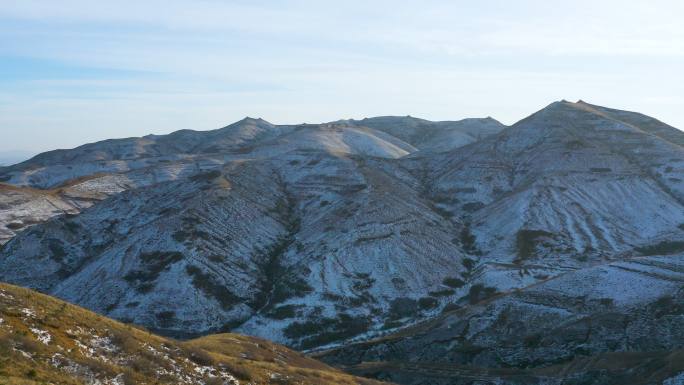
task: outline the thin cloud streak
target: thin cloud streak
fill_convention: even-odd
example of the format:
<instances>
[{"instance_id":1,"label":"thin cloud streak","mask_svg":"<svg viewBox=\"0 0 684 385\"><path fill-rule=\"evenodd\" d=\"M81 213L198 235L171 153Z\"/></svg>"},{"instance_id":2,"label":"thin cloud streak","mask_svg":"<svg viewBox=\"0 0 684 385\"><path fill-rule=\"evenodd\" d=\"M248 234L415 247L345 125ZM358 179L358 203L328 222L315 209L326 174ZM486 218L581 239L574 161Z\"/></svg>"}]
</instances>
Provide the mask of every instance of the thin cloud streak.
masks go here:
<instances>
[{"instance_id":1,"label":"thin cloud streak","mask_svg":"<svg viewBox=\"0 0 684 385\"><path fill-rule=\"evenodd\" d=\"M31 140L12 135L0 145L0 149L66 147L110 137L169 132L180 128L210 129L251 114L279 123L329 120L385 114L414 115L434 119L452 119L491 115L510 124L554 100L580 98L599 104L641 111L684 128L684 118L675 102L684 94L684 26L680 21L684 5L677 1L631 2L596 2L487 1L476 4L464 1L346 2L312 1L125 1L106 3L77 0L53 1L27 0L0 4L0 71L19 75L0 78L0 132L35 132ZM37 65L17 71L23 60L36 60Z\"/></svg>"}]
</instances>

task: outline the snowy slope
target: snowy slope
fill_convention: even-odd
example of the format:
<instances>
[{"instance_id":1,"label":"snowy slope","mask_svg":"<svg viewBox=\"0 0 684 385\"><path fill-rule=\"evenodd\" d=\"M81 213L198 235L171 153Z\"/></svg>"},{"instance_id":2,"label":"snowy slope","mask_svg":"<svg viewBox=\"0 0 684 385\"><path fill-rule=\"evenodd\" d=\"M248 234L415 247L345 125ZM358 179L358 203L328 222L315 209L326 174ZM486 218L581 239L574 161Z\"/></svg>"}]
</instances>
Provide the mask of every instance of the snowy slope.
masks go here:
<instances>
[{"instance_id":1,"label":"snowy slope","mask_svg":"<svg viewBox=\"0 0 684 385\"><path fill-rule=\"evenodd\" d=\"M666 256L636 257L567 273L520 291L514 291L449 312L433 320L382 338L321 353L318 357L328 362L359 370L353 372L369 374L402 383L466 384L474 378L491 383L516 384L523 378L525 384L564 384L574 380L589 384L624 383L662 383L682 371L680 353L668 365L666 359L652 353L664 354L681 349L684 338L684 299L681 288L684 283L684 254ZM382 365L389 361L405 370L393 370Z\"/></svg>"},{"instance_id":2,"label":"snowy slope","mask_svg":"<svg viewBox=\"0 0 684 385\"><path fill-rule=\"evenodd\" d=\"M196 334L241 326L239 330L283 341L307 340L310 345L318 336L298 336L282 331L292 324L335 318L340 314L367 319L359 329L345 330L350 336L383 326L392 305L399 297L413 303L445 288L441 281L461 274L464 255L453 243L460 226L445 219L420 197L420 185L407 173L402 180L394 177L403 171L381 159L363 159L306 150L266 160L234 163L222 169L197 174L188 180L168 181L116 195L74 217L61 217L28 230L5 246L2 275L11 281L43 290L117 318L132 321L174 335ZM443 295L430 301L425 316L451 295ZM173 319L158 320L156 314L175 314ZM298 310L286 318L277 314Z\"/></svg>"},{"instance_id":3,"label":"snowy slope","mask_svg":"<svg viewBox=\"0 0 684 385\"><path fill-rule=\"evenodd\" d=\"M662 237L679 239L683 235L679 227L684 221L684 207L682 197L684 173L684 148L631 124L607 118L582 103L557 102L496 135L446 154L409 160L409 166L427 175L431 195L446 210L471 222L478 248L490 258L502 262L519 262L546 263L551 259L567 265L579 265L640 246L659 242ZM521 254L518 245L521 238L534 244L529 252ZM671 128L670 136L684 136L681 132ZM535 236L534 231L546 232Z\"/></svg>"},{"instance_id":4,"label":"snowy slope","mask_svg":"<svg viewBox=\"0 0 684 385\"><path fill-rule=\"evenodd\" d=\"M455 121L442 121L434 122L412 117L384 116L382 117L367 118L360 120L349 120L344 122L364 127L368 127L385 132L408 143L412 144L419 149L432 152L441 152L457 148L495 134L503 130L506 126L491 118L478 119L474 118Z\"/></svg>"},{"instance_id":5,"label":"snowy slope","mask_svg":"<svg viewBox=\"0 0 684 385\"><path fill-rule=\"evenodd\" d=\"M256 119L246 119L221 129L207 132L182 131L168 135L100 142L70 150L43 154L27 162L0 171L0 178L10 183L0 220L30 222L0 250L0 279L37 288L118 319L136 322L169 335L184 336L233 329L306 349L370 338L434 318L456 306L466 307L497 294L536 286L566 296L576 295L569 286L548 286L566 276L598 283L603 275L642 284L634 275L621 276L620 261L651 254L674 254L684 251L684 149L681 144L682 133L650 117L582 103L556 102L508 128L489 118L437 123L406 117L385 117L311 125L280 126ZM47 192L67 203L64 209L47 208ZM625 294L626 301L653 300L638 293ZM74 215L52 217L62 210ZM25 198L31 191L39 198Z\"/></svg>"}]
</instances>

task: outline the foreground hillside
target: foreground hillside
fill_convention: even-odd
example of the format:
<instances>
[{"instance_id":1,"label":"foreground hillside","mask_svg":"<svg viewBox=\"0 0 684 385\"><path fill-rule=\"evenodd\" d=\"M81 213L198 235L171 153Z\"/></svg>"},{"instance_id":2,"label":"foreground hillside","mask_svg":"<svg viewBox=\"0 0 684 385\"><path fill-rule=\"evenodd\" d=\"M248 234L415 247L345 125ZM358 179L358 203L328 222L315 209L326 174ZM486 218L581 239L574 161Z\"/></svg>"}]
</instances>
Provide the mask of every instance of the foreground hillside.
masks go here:
<instances>
[{"instance_id":1,"label":"foreground hillside","mask_svg":"<svg viewBox=\"0 0 684 385\"><path fill-rule=\"evenodd\" d=\"M232 334L213 335L183 343L154 335L147 331L111 320L91 312L30 290L0 283L0 383L8 385L53 384L99 384L122 385L145 384L204 384L208 385L229 384L373 384L378 382L350 376L284 347L259 339Z\"/></svg>"}]
</instances>

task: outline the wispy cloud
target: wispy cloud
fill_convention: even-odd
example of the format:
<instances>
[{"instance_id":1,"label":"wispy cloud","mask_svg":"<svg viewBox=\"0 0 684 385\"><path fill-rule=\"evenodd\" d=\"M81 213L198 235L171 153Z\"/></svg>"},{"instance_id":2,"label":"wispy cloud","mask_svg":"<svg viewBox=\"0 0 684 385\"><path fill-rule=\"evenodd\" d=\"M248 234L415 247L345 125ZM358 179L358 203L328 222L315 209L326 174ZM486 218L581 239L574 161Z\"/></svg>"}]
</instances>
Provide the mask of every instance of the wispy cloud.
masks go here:
<instances>
[{"instance_id":1,"label":"wispy cloud","mask_svg":"<svg viewBox=\"0 0 684 385\"><path fill-rule=\"evenodd\" d=\"M594 1L554 2L534 0L473 2L428 0L349 2L286 0L262 1L198 1L166 0L99 2L80 0L49 1L25 0L0 4L0 131L64 132L60 136L38 135L24 143L18 134L0 144L0 149L77 145L85 140L168 131L183 128L209 129L246 115L257 115L278 122L297 122L391 113L416 115L439 119L492 115L510 123L555 99L576 98L643 111L683 127L684 120L675 104L656 101L677 100L684 90L684 24L680 23L684 2L657 0L648 2Z\"/></svg>"}]
</instances>

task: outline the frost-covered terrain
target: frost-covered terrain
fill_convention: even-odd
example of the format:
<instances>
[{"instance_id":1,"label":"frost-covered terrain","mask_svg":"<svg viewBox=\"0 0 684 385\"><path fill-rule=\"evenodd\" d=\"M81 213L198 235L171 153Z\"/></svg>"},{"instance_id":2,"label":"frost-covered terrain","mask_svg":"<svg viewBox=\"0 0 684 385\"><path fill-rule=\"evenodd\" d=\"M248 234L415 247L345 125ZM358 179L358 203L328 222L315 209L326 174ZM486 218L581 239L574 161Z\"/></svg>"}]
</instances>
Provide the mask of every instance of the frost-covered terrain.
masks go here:
<instances>
[{"instance_id":1,"label":"frost-covered terrain","mask_svg":"<svg viewBox=\"0 0 684 385\"><path fill-rule=\"evenodd\" d=\"M659 383L673 373L672 364L664 371L668 360L662 352L673 352L682 348L684 327L684 253L665 256L637 257L568 272L518 291L510 291L487 300L447 312L431 321L383 338L323 353L322 358L332 363L349 366L360 373L374 372L376 376L393 381L418 384L430 377L435 384L468 383L465 379L478 378L483 381L512 380L517 376L526 377L529 384L562 384L570 378L582 383L617 384L630 383ZM415 373L401 373L387 367L368 365L372 361L385 361L415 365ZM461 370L463 379L460 383L443 377L454 366ZM684 371L684 355L678 353L675 365L679 371ZM485 374L483 368L500 369ZM609 352L623 353L610 356L605 356ZM593 363L587 362L586 357L593 357ZM543 371L544 366L556 369ZM606 361L603 367L595 363Z\"/></svg>"},{"instance_id":2,"label":"frost-covered terrain","mask_svg":"<svg viewBox=\"0 0 684 385\"><path fill-rule=\"evenodd\" d=\"M466 255L458 246L462 223L448 218L423 194L426 190L423 179L393 160L431 149L423 144L434 138L450 135L464 137L452 144L440 142L441 149L454 148L501 130L503 126L492 119L473 119L457 122L429 122L413 118L375 117L371 128L358 121L344 121L318 125L274 126L262 120L247 119L214 132L183 131L169 135L107 141L40 155L28 162L3 170L3 179L15 190L53 191L61 186L92 193L105 200L78 215L60 215L44 224L29 227L4 247L2 278L57 295L116 318L138 323L175 336L202 334L212 331L235 330L310 347L382 329L388 309L423 298L417 317L428 316L457 295L441 282L464 274ZM308 323L320 321L331 329L301 334ZM427 130L416 143L421 149L398 138L416 138L416 127ZM52 211L31 218L35 223L59 213ZM8 215L19 216L16 204ZM84 206L70 209L69 214L77 213ZM407 128L395 126L402 121Z\"/></svg>"},{"instance_id":3,"label":"frost-covered terrain","mask_svg":"<svg viewBox=\"0 0 684 385\"><path fill-rule=\"evenodd\" d=\"M213 132L180 131L169 135L112 140L42 154L26 162L0 170L1 189L0 226L6 239L18 232L0 251L0 279L41 290L121 320L133 322L172 336L184 337L229 330L262 337L304 349L326 349L387 335L391 343L376 342L348 347L368 361L397 361L417 365L440 361L475 368L541 367L605 353L668 351L684 348L684 331L678 325L680 313L667 314L667 323L656 315L664 300L679 303L684 267L678 262L684 252L684 132L641 114L564 101L554 103L508 128L490 118L437 123L410 117L383 117L318 124L281 126L249 118ZM329 353L330 362L359 366L341 354ZM584 336L581 344L568 336L568 324ZM588 332L598 323L605 333L598 337ZM413 381L410 374L395 381Z\"/></svg>"}]
</instances>

